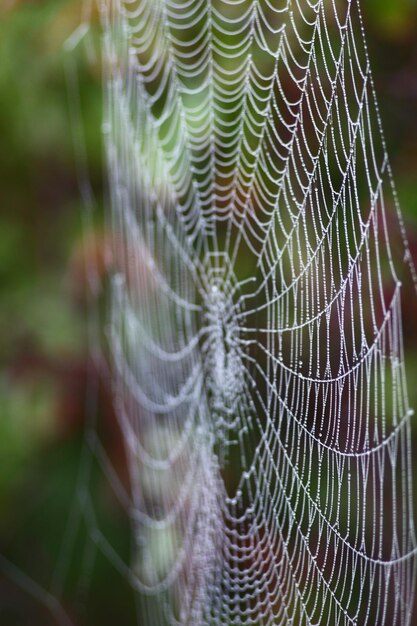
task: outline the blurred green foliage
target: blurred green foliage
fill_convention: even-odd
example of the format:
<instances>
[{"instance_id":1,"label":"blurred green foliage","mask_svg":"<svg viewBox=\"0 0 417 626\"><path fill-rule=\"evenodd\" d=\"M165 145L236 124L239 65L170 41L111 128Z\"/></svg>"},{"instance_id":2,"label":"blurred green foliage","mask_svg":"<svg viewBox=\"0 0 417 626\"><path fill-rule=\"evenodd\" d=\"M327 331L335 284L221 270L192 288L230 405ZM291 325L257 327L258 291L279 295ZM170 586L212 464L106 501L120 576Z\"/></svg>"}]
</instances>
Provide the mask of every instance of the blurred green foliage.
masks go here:
<instances>
[{"instance_id":1,"label":"blurred green foliage","mask_svg":"<svg viewBox=\"0 0 417 626\"><path fill-rule=\"evenodd\" d=\"M90 546L85 525L70 520L82 506L76 502L79 477L96 485L96 496L111 538L127 556L129 548L127 522L110 493L103 488L93 468L83 465L89 365L84 294L82 204L78 186L69 115L76 93L69 91L64 68L69 58L63 44L81 22L82 0L4 0L0 7L0 209L0 293L1 297L0 392L0 552L45 588L56 585L64 607L75 624L89 625L122 623L126 626L135 623L134 597L103 555ZM417 8L414 0L363 0L363 11L386 135L401 202L407 222L411 247L417 259ZM70 55L78 70L91 182L99 204L103 196L101 130L102 108L100 58L89 59L81 45ZM0 576L0 622L6 624L55 624L52 614L14 583L11 576ZM406 333L416 337L414 293L405 293ZM106 435L112 440L111 413L105 389L98 410L98 421L104 419ZM417 374L415 343L408 342L410 383ZM416 384L411 384L413 406L417 406ZM93 14L92 30L98 30L97 15Z\"/></svg>"}]
</instances>

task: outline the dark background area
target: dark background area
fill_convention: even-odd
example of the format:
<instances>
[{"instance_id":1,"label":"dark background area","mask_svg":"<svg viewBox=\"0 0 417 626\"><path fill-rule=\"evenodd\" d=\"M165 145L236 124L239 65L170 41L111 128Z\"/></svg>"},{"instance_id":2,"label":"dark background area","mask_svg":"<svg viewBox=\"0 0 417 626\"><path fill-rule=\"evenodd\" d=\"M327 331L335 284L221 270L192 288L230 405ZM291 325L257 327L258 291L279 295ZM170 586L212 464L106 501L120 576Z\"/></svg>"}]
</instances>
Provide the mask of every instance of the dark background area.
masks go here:
<instances>
[{"instance_id":1,"label":"dark background area","mask_svg":"<svg viewBox=\"0 0 417 626\"><path fill-rule=\"evenodd\" d=\"M109 386L104 376L98 380L89 355L86 258L103 268L107 239L100 218L105 192L101 138L102 96L100 59L98 52L99 30L97 11L91 13L91 55L83 44L70 53L63 45L81 22L83 6L81 0L1 0L0 9L0 364L0 555L0 623L6 625L45 625L65 622L60 605L76 625L135 624L135 596L121 576L90 540L82 486L89 485L109 536L122 554L129 554L129 532L125 511L85 456L87 421L96 417L113 463L123 473L123 457L112 417ZM414 0L363 0L365 27L387 143L412 251L417 260L417 8ZM85 213L77 173L81 161L75 157L69 110L77 105L77 90L68 78L68 68L77 68L89 165L89 178L95 198L97 217L88 233L84 229ZM411 405L417 407L416 295L411 288L403 291L407 363ZM414 465L417 476L417 418L413 417ZM90 399L98 400L98 407L90 406Z\"/></svg>"}]
</instances>

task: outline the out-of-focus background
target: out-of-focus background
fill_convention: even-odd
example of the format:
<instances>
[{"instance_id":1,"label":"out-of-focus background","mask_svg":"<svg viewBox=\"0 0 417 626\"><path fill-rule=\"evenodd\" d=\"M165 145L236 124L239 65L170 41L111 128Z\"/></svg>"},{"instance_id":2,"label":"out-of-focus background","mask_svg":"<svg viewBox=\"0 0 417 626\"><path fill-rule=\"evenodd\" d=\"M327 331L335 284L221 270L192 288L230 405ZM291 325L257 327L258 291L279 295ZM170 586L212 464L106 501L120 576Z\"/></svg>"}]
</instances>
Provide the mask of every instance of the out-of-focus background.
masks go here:
<instances>
[{"instance_id":1,"label":"out-of-focus background","mask_svg":"<svg viewBox=\"0 0 417 626\"><path fill-rule=\"evenodd\" d=\"M136 624L134 593L90 539L83 518L82 484L88 482L102 515L107 534L122 554L129 551L129 534L125 513L104 481L95 478L95 469L85 459L87 424L95 415L113 462L123 474L123 459L119 438L112 420L109 383L94 374L88 349L86 259L91 258L99 269L105 262L106 234L100 219L105 191L101 136L102 100L98 13L92 7L90 47L82 44L69 51L64 44L82 21L83 3L79 0L1 0L0 5L0 388L0 624L42 626L65 621L60 606L76 625ZM417 260L417 8L415 0L362 0L368 43L389 151L412 251ZM77 169L86 175L80 154L79 129L75 127L76 158L70 123L71 109L76 115L80 93L84 133L89 166L88 177L95 203L94 227L85 233L86 208L81 196ZM408 374L412 407L417 407L416 295L410 288L403 293ZM417 417L413 422L415 475L417 471ZM78 86L73 81L76 66Z\"/></svg>"}]
</instances>

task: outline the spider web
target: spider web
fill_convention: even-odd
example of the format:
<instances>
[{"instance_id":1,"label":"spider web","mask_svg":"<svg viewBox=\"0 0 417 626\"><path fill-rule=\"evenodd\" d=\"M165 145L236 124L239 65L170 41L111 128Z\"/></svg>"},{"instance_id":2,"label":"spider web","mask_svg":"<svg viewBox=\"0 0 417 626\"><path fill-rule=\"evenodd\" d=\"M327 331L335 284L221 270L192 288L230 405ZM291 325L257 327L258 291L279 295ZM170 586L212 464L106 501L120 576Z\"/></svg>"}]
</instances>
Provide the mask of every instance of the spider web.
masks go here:
<instances>
[{"instance_id":1,"label":"spider web","mask_svg":"<svg viewBox=\"0 0 417 626\"><path fill-rule=\"evenodd\" d=\"M321 0L103 0L100 5L104 33L105 117L103 128L107 149L110 201L109 220L114 237L109 340L114 382L114 400L128 459L130 490L125 502L136 538L132 562L125 564L96 528L96 541L139 592L142 624L299 624L410 624L415 576L415 543L411 494L410 417L405 376L401 319L401 284L395 259L409 254L380 124L358 2Z\"/></svg>"}]
</instances>

